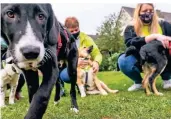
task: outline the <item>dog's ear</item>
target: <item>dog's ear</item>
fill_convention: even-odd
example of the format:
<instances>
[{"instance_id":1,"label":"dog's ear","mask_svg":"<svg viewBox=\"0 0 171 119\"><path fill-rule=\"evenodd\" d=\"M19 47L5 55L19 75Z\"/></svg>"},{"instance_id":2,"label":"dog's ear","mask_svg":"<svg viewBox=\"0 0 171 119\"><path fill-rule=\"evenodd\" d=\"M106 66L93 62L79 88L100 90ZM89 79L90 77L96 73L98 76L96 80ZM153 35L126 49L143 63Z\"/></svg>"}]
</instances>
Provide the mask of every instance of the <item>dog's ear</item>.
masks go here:
<instances>
[{"instance_id":1,"label":"dog's ear","mask_svg":"<svg viewBox=\"0 0 171 119\"><path fill-rule=\"evenodd\" d=\"M87 52L90 54L91 53L93 49L93 45L91 45L90 47L89 45Z\"/></svg>"},{"instance_id":2,"label":"dog's ear","mask_svg":"<svg viewBox=\"0 0 171 119\"><path fill-rule=\"evenodd\" d=\"M46 4L48 11L49 15L47 23L47 41L48 45L53 45L57 44L57 40L59 33L60 30L59 29L60 27L58 22L52 9L52 8L51 4Z\"/></svg>"},{"instance_id":3,"label":"dog's ear","mask_svg":"<svg viewBox=\"0 0 171 119\"><path fill-rule=\"evenodd\" d=\"M4 39L7 44L8 46L10 41L9 42L8 38L4 32L4 22L2 16L2 12L1 14L1 27L0 28L1 32L1 36L3 39L3 41ZM3 7L1 4L1 11Z\"/></svg>"}]
</instances>

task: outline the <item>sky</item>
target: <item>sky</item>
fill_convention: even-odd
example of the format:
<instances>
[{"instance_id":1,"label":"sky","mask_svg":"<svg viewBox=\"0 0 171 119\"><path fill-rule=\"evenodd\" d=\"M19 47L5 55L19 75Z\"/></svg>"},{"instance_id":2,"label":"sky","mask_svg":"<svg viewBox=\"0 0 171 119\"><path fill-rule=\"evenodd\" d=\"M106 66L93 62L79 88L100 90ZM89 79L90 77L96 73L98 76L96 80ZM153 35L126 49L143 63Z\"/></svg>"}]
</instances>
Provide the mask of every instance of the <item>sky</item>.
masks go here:
<instances>
[{"instance_id":1,"label":"sky","mask_svg":"<svg viewBox=\"0 0 171 119\"><path fill-rule=\"evenodd\" d=\"M171 12L171 0L23 0L1 0L1 3L51 3L55 14L58 20L62 23L64 23L66 17L71 16L76 16L80 23L80 30L88 34L96 34L97 28L100 27L100 26L105 19L105 16L108 16L109 14L116 13L116 14L120 12L122 6L133 7L135 8L136 4L139 3L154 3L155 7L155 9L158 9L165 12Z\"/></svg>"},{"instance_id":2,"label":"sky","mask_svg":"<svg viewBox=\"0 0 171 119\"><path fill-rule=\"evenodd\" d=\"M119 13L121 9L122 6L133 7L135 8L136 4L137 3L104 3L106 2L101 3L97 2L91 3L81 3L75 2L76 3L71 2L73 3L52 3L52 6L56 16L61 23L64 23L66 17L71 16L76 16L80 23L80 30L88 34L96 34L97 29L102 23L105 19L105 16L107 16L112 13ZM171 3L155 3L155 8L165 12L171 12Z\"/></svg>"}]
</instances>

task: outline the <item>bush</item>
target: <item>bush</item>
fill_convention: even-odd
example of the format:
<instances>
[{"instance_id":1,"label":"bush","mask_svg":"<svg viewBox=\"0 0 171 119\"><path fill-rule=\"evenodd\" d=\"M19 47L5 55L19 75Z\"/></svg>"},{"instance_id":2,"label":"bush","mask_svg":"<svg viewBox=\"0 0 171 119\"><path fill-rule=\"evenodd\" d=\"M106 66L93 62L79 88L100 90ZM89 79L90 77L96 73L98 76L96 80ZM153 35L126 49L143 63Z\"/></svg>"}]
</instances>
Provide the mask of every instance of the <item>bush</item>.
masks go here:
<instances>
[{"instance_id":1,"label":"bush","mask_svg":"<svg viewBox=\"0 0 171 119\"><path fill-rule=\"evenodd\" d=\"M121 54L119 53L115 53L110 56L105 55L103 56L103 60L100 66L100 71L112 71L117 69L117 62L118 56Z\"/></svg>"}]
</instances>

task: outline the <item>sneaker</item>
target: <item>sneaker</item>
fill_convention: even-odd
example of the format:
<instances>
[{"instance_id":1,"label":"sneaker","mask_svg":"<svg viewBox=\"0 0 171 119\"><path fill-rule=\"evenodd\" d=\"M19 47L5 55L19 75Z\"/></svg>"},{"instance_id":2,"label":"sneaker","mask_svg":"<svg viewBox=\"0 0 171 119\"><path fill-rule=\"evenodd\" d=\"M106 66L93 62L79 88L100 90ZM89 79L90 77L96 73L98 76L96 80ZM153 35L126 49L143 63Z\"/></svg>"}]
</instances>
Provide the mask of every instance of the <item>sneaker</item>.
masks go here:
<instances>
[{"instance_id":1,"label":"sneaker","mask_svg":"<svg viewBox=\"0 0 171 119\"><path fill-rule=\"evenodd\" d=\"M65 91L66 90L62 89L60 91L60 97L65 97L66 95Z\"/></svg>"},{"instance_id":2,"label":"sneaker","mask_svg":"<svg viewBox=\"0 0 171 119\"><path fill-rule=\"evenodd\" d=\"M132 86L128 88L128 91L135 91L141 89L142 89L142 84L133 84Z\"/></svg>"},{"instance_id":3,"label":"sneaker","mask_svg":"<svg viewBox=\"0 0 171 119\"><path fill-rule=\"evenodd\" d=\"M171 80L163 80L163 87L164 89L168 89L171 88Z\"/></svg>"},{"instance_id":4,"label":"sneaker","mask_svg":"<svg viewBox=\"0 0 171 119\"><path fill-rule=\"evenodd\" d=\"M16 92L15 96L16 100L21 100L19 99L23 98L25 97L21 95L21 92Z\"/></svg>"}]
</instances>

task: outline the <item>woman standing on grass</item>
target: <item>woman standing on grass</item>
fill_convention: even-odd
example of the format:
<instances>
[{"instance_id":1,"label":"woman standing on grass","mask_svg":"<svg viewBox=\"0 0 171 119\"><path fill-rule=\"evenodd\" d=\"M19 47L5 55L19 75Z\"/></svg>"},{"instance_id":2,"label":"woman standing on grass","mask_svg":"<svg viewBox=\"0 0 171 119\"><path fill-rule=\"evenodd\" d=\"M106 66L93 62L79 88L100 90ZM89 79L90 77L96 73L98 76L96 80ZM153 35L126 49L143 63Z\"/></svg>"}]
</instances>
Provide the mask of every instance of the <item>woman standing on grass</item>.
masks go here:
<instances>
[{"instance_id":1,"label":"woman standing on grass","mask_svg":"<svg viewBox=\"0 0 171 119\"><path fill-rule=\"evenodd\" d=\"M124 32L124 35L125 43L127 47L131 46L131 45L136 47L139 51L141 47L147 43L148 43L153 40L160 40L165 48L169 48L169 37L166 36L171 36L171 24L165 21L159 21L158 18L156 11L154 9L154 5L150 3L141 3L137 5L137 6L134 13L134 18L133 25L131 25L127 26ZM127 76L134 81L134 83L130 88L129 86L128 91L132 91L137 90L142 88L141 81L142 83L142 78L140 74L141 72L141 68L137 64L137 59L133 56L131 55L127 57L125 57L125 54L122 54L118 59L118 64L121 71ZM169 63L161 75L163 82L163 88L166 89L171 88L171 70L169 66L170 65Z\"/></svg>"}]
</instances>

